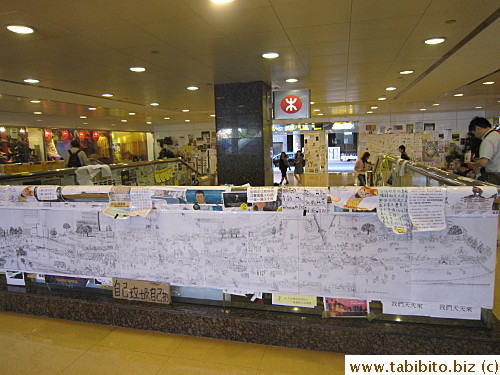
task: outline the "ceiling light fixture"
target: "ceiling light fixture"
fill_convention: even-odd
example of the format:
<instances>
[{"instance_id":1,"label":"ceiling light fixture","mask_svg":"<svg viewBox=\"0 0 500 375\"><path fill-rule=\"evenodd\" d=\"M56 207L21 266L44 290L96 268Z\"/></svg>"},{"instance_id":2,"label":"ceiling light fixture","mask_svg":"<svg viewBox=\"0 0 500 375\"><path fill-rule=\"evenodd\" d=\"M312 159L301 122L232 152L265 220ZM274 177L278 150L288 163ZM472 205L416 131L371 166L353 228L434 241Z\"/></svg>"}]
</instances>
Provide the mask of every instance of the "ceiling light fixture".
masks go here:
<instances>
[{"instance_id":1,"label":"ceiling light fixture","mask_svg":"<svg viewBox=\"0 0 500 375\"><path fill-rule=\"evenodd\" d=\"M113 94L110 94L106 93L101 95L104 97L113 97Z\"/></svg>"},{"instance_id":2,"label":"ceiling light fixture","mask_svg":"<svg viewBox=\"0 0 500 375\"><path fill-rule=\"evenodd\" d=\"M189 112L189 109L183 109L182 112Z\"/></svg>"},{"instance_id":3,"label":"ceiling light fixture","mask_svg":"<svg viewBox=\"0 0 500 375\"><path fill-rule=\"evenodd\" d=\"M279 53L273 52L269 52L267 53L263 53L262 56L263 58L270 59L274 59L279 57Z\"/></svg>"},{"instance_id":4,"label":"ceiling light fixture","mask_svg":"<svg viewBox=\"0 0 500 375\"><path fill-rule=\"evenodd\" d=\"M30 100L30 103L36 103L34 104L39 103L42 101L38 100Z\"/></svg>"},{"instance_id":5,"label":"ceiling light fixture","mask_svg":"<svg viewBox=\"0 0 500 375\"><path fill-rule=\"evenodd\" d=\"M122 118L121 122L127 122L127 120L123 119Z\"/></svg>"},{"instance_id":6,"label":"ceiling light fixture","mask_svg":"<svg viewBox=\"0 0 500 375\"><path fill-rule=\"evenodd\" d=\"M33 113L36 115L39 115L43 113L38 111Z\"/></svg>"},{"instance_id":7,"label":"ceiling light fixture","mask_svg":"<svg viewBox=\"0 0 500 375\"><path fill-rule=\"evenodd\" d=\"M142 72L146 71L146 68L142 67L130 67L130 70L134 72Z\"/></svg>"},{"instance_id":8,"label":"ceiling light fixture","mask_svg":"<svg viewBox=\"0 0 500 375\"><path fill-rule=\"evenodd\" d=\"M420 108L420 111L426 111L426 109L424 108Z\"/></svg>"},{"instance_id":9,"label":"ceiling light fixture","mask_svg":"<svg viewBox=\"0 0 500 375\"><path fill-rule=\"evenodd\" d=\"M373 106L369 108L373 109L378 109L378 107L376 106Z\"/></svg>"},{"instance_id":10,"label":"ceiling light fixture","mask_svg":"<svg viewBox=\"0 0 500 375\"><path fill-rule=\"evenodd\" d=\"M85 119L88 117L86 116L80 116L81 119Z\"/></svg>"},{"instance_id":11,"label":"ceiling light fixture","mask_svg":"<svg viewBox=\"0 0 500 375\"><path fill-rule=\"evenodd\" d=\"M315 109L312 111L317 112L321 111L319 110L321 109Z\"/></svg>"},{"instance_id":12,"label":"ceiling light fixture","mask_svg":"<svg viewBox=\"0 0 500 375\"><path fill-rule=\"evenodd\" d=\"M456 97L460 97L465 95L462 93L458 93L453 95Z\"/></svg>"},{"instance_id":13,"label":"ceiling light fixture","mask_svg":"<svg viewBox=\"0 0 500 375\"><path fill-rule=\"evenodd\" d=\"M186 119L185 122L190 122L190 120L188 119Z\"/></svg>"},{"instance_id":14,"label":"ceiling light fixture","mask_svg":"<svg viewBox=\"0 0 500 375\"><path fill-rule=\"evenodd\" d=\"M148 124L148 125L153 123L149 121L145 123Z\"/></svg>"},{"instance_id":15,"label":"ceiling light fixture","mask_svg":"<svg viewBox=\"0 0 500 375\"><path fill-rule=\"evenodd\" d=\"M220 4L224 4L232 2L234 0L210 0L213 2L211 3Z\"/></svg>"},{"instance_id":16,"label":"ceiling light fixture","mask_svg":"<svg viewBox=\"0 0 500 375\"><path fill-rule=\"evenodd\" d=\"M287 81L285 82L291 83L298 82L298 79L294 78L290 78L285 80Z\"/></svg>"},{"instance_id":17,"label":"ceiling light fixture","mask_svg":"<svg viewBox=\"0 0 500 375\"><path fill-rule=\"evenodd\" d=\"M385 97L380 97L376 100L383 101L388 99Z\"/></svg>"},{"instance_id":18,"label":"ceiling light fixture","mask_svg":"<svg viewBox=\"0 0 500 375\"><path fill-rule=\"evenodd\" d=\"M200 88L196 86L189 86L188 85L187 90L194 91L198 90Z\"/></svg>"},{"instance_id":19,"label":"ceiling light fixture","mask_svg":"<svg viewBox=\"0 0 500 375\"><path fill-rule=\"evenodd\" d=\"M171 118L169 117L164 117L165 120L169 120Z\"/></svg>"},{"instance_id":20,"label":"ceiling light fixture","mask_svg":"<svg viewBox=\"0 0 500 375\"><path fill-rule=\"evenodd\" d=\"M316 115L320 116L323 116L323 113L319 113Z\"/></svg>"},{"instance_id":21,"label":"ceiling light fixture","mask_svg":"<svg viewBox=\"0 0 500 375\"><path fill-rule=\"evenodd\" d=\"M372 111L368 111L365 113L370 114L375 113Z\"/></svg>"},{"instance_id":22,"label":"ceiling light fixture","mask_svg":"<svg viewBox=\"0 0 500 375\"><path fill-rule=\"evenodd\" d=\"M433 103L435 104L432 104L432 106L438 106L441 104L437 103Z\"/></svg>"},{"instance_id":23,"label":"ceiling light fixture","mask_svg":"<svg viewBox=\"0 0 500 375\"><path fill-rule=\"evenodd\" d=\"M388 91L392 91L398 89L395 87L388 87L384 90Z\"/></svg>"},{"instance_id":24,"label":"ceiling light fixture","mask_svg":"<svg viewBox=\"0 0 500 375\"><path fill-rule=\"evenodd\" d=\"M483 82L483 85L491 85L495 83L494 81L486 81L488 82Z\"/></svg>"},{"instance_id":25,"label":"ceiling light fixture","mask_svg":"<svg viewBox=\"0 0 500 375\"><path fill-rule=\"evenodd\" d=\"M133 112L129 112L131 113L127 113L132 116L137 114Z\"/></svg>"},{"instance_id":26,"label":"ceiling light fixture","mask_svg":"<svg viewBox=\"0 0 500 375\"><path fill-rule=\"evenodd\" d=\"M89 106L88 110L94 111L98 109L95 107L90 107Z\"/></svg>"},{"instance_id":27,"label":"ceiling light fixture","mask_svg":"<svg viewBox=\"0 0 500 375\"><path fill-rule=\"evenodd\" d=\"M484 107L480 106L476 106L475 109L481 109Z\"/></svg>"},{"instance_id":28,"label":"ceiling light fixture","mask_svg":"<svg viewBox=\"0 0 500 375\"><path fill-rule=\"evenodd\" d=\"M6 27L9 31L20 34L30 34L35 32L35 29L32 27L25 25L7 25Z\"/></svg>"},{"instance_id":29,"label":"ceiling light fixture","mask_svg":"<svg viewBox=\"0 0 500 375\"><path fill-rule=\"evenodd\" d=\"M159 103L155 102L149 104L152 106L159 106Z\"/></svg>"},{"instance_id":30,"label":"ceiling light fixture","mask_svg":"<svg viewBox=\"0 0 500 375\"><path fill-rule=\"evenodd\" d=\"M311 105L315 104L315 102L311 101L310 103Z\"/></svg>"},{"instance_id":31,"label":"ceiling light fixture","mask_svg":"<svg viewBox=\"0 0 500 375\"><path fill-rule=\"evenodd\" d=\"M425 39L425 44L432 45L443 43L446 39L445 37L433 37L435 38L430 38L426 40Z\"/></svg>"},{"instance_id":32,"label":"ceiling light fixture","mask_svg":"<svg viewBox=\"0 0 500 375\"><path fill-rule=\"evenodd\" d=\"M402 70L404 71L400 71L399 74L406 75L414 73L414 70Z\"/></svg>"},{"instance_id":33,"label":"ceiling light fixture","mask_svg":"<svg viewBox=\"0 0 500 375\"><path fill-rule=\"evenodd\" d=\"M36 83L39 83L39 80L35 79L24 79L24 82L29 83L34 83L32 84Z\"/></svg>"},{"instance_id":34,"label":"ceiling light fixture","mask_svg":"<svg viewBox=\"0 0 500 375\"><path fill-rule=\"evenodd\" d=\"M210 114L210 117L216 117L216 115L214 114Z\"/></svg>"}]
</instances>

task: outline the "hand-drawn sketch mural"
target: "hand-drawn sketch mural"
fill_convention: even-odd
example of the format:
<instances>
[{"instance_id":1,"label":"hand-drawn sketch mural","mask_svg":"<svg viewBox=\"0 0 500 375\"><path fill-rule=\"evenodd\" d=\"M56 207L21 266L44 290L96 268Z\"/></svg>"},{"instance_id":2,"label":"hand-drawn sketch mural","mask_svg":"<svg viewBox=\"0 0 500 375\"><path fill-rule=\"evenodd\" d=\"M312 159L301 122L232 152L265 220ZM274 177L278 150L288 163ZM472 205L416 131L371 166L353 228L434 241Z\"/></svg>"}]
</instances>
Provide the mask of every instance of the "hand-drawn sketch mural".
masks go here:
<instances>
[{"instance_id":1,"label":"hand-drawn sketch mural","mask_svg":"<svg viewBox=\"0 0 500 375\"><path fill-rule=\"evenodd\" d=\"M78 203L71 209L65 209L55 204L49 210L42 207L24 209L0 208L0 269L53 274L98 277L117 277L166 282L176 285L195 286L261 292L276 292L342 298L358 298L378 300L399 299L407 301L458 303L487 307L492 305L494 278L497 216L447 216L447 228L442 231L394 233L381 222L374 213L340 213L318 215L274 212L250 214L246 212L174 211L153 210L147 217L132 217L126 220L115 220L101 213L102 207L88 203Z\"/></svg>"}]
</instances>

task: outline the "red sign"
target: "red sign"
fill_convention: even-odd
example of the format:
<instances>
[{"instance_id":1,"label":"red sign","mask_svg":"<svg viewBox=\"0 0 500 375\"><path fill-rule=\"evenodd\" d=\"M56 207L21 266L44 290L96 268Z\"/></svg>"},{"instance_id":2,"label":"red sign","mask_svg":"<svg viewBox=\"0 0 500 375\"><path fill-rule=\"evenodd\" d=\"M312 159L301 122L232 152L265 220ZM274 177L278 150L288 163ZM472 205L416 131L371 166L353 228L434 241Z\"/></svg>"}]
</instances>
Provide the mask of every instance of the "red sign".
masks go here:
<instances>
[{"instance_id":1,"label":"red sign","mask_svg":"<svg viewBox=\"0 0 500 375\"><path fill-rule=\"evenodd\" d=\"M292 95L291 95L284 97L281 101L281 109L285 112L291 114L298 112L302 107L302 101L298 96Z\"/></svg>"}]
</instances>

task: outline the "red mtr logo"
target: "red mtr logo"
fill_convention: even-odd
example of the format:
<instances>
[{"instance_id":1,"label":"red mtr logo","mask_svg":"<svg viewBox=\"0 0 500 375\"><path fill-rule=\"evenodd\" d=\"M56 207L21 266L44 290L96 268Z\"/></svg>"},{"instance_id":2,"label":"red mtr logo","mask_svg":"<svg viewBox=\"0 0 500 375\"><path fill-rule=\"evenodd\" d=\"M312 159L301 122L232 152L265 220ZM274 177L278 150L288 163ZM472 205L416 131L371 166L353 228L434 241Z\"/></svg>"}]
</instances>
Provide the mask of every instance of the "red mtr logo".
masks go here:
<instances>
[{"instance_id":1,"label":"red mtr logo","mask_svg":"<svg viewBox=\"0 0 500 375\"><path fill-rule=\"evenodd\" d=\"M298 112L302 107L302 103L301 99L297 96L293 95L291 95L284 97L281 101L281 109L286 113L292 114Z\"/></svg>"}]
</instances>

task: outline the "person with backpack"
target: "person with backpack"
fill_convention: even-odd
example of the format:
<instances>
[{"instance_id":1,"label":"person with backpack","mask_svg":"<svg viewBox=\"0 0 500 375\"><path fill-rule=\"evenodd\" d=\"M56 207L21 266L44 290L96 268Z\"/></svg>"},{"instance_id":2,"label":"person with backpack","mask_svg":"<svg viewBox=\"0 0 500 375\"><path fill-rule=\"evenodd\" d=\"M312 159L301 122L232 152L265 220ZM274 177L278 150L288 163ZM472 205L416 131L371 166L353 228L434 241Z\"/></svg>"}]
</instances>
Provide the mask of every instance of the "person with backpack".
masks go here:
<instances>
[{"instance_id":1,"label":"person with backpack","mask_svg":"<svg viewBox=\"0 0 500 375\"><path fill-rule=\"evenodd\" d=\"M80 144L78 140L73 140L71 143L71 148L66 152L65 159L65 167L70 168L76 167L77 168L83 166L89 165L91 164L86 155L84 151L80 149Z\"/></svg>"}]
</instances>

